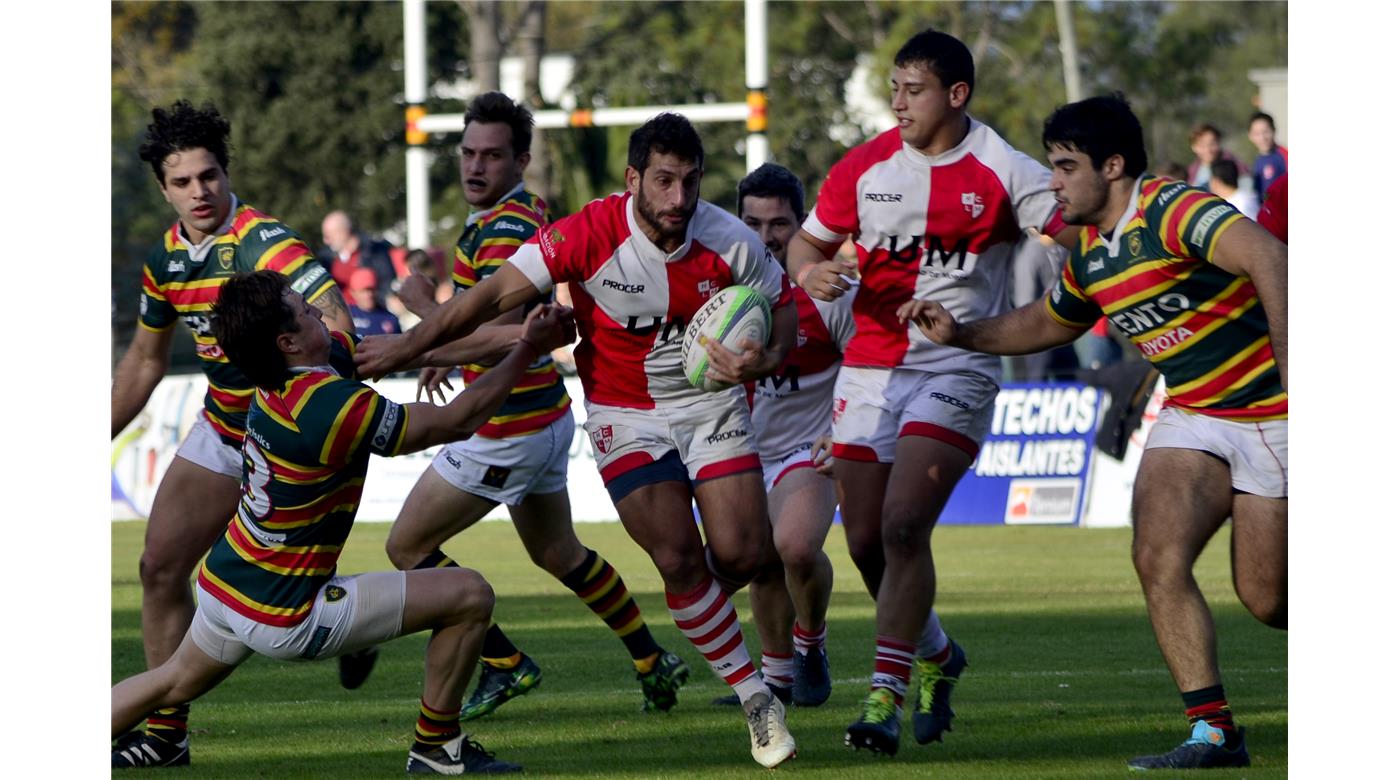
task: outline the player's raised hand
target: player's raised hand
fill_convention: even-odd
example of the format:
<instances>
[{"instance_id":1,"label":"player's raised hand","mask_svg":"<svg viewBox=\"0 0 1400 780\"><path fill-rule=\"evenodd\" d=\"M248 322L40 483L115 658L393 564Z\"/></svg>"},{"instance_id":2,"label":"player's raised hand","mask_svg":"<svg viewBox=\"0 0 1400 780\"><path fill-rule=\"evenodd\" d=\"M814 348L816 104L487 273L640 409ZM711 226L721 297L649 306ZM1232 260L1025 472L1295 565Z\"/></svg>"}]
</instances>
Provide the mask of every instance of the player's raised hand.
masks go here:
<instances>
[{"instance_id":1,"label":"player's raised hand","mask_svg":"<svg viewBox=\"0 0 1400 780\"><path fill-rule=\"evenodd\" d=\"M376 380L409 364L411 359L401 354L405 343L405 334L367 335L356 348L354 356L357 374L361 377Z\"/></svg>"},{"instance_id":2,"label":"player's raised hand","mask_svg":"<svg viewBox=\"0 0 1400 780\"><path fill-rule=\"evenodd\" d=\"M896 316L900 323L913 322L924 335L932 341L939 344L951 344L956 334L959 323L939 302L913 299L906 302L897 309Z\"/></svg>"},{"instance_id":3,"label":"player's raised hand","mask_svg":"<svg viewBox=\"0 0 1400 780\"><path fill-rule=\"evenodd\" d=\"M795 281L812 297L824 301L831 301L844 295L852 287L849 278L854 278L857 268L856 263L840 258L835 258L809 265L800 270Z\"/></svg>"},{"instance_id":4,"label":"player's raised hand","mask_svg":"<svg viewBox=\"0 0 1400 780\"><path fill-rule=\"evenodd\" d=\"M399 283L398 295L400 300L408 310L422 319L438 305L435 296L436 291L434 283L421 273L415 272L410 274Z\"/></svg>"},{"instance_id":5,"label":"player's raised hand","mask_svg":"<svg viewBox=\"0 0 1400 780\"><path fill-rule=\"evenodd\" d=\"M448 378L454 369L450 367L428 367L421 369L414 401L420 401L426 390L427 401L432 404L434 392L441 403L446 403L444 388L450 391L453 387Z\"/></svg>"},{"instance_id":6,"label":"player's raised hand","mask_svg":"<svg viewBox=\"0 0 1400 780\"><path fill-rule=\"evenodd\" d=\"M532 346L538 354L546 354L560 347L572 344L577 334L572 308L552 303L536 307L530 312L522 326L522 339Z\"/></svg>"}]
</instances>

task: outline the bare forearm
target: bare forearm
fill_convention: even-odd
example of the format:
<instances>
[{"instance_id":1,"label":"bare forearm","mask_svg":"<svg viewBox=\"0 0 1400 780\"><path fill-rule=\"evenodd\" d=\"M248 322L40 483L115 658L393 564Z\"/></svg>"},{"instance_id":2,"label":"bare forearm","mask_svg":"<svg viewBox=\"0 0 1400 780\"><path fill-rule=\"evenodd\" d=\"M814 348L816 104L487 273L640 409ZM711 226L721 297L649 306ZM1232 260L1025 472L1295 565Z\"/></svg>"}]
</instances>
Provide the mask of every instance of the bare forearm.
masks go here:
<instances>
[{"instance_id":1,"label":"bare forearm","mask_svg":"<svg viewBox=\"0 0 1400 780\"><path fill-rule=\"evenodd\" d=\"M308 302L320 309L327 326L343 332L351 334L355 333L355 328L348 309L338 288L332 287L325 290L319 295Z\"/></svg>"},{"instance_id":2,"label":"bare forearm","mask_svg":"<svg viewBox=\"0 0 1400 780\"><path fill-rule=\"evenodd\" d=\"M474 363L487 362L505 355L520 339L520 325L516 325L489 325L480 327L469 336L429 350L422 357L421 366L452 367Z\"/></svg>"},{"instance_id":3,"label":"bare forearm","mask_svg":"<svg viewBox=\"0 0 1400 780\"><path fill-rule=\"evenodd\" d=\"M771 356L773 371L781 366L788 353L796 343L798 317L795 303L791 303L774 310L769 342L767 346L767 350Z\"/></svg>"},{"instance_id":4,"label":"bare forearm","mask_svg":"<svg viewBox=\"0 0 1400 780\"><path fill-rule=\"evenodd\" d=\"M118 364L113 377L111 407L111 435L114 439L140 412L167 371L168 358L141 356L129 353Z\"/></svg>"},{"instance_id":5,"label":"bare forearm","mask_svg":"<svg viewBox=\"0 0 1400 780\"><path fill-rule=\"evenodd\" d=\"M523 341L518 341L501 362L474 381L448 405L453 414L453 422L459 438L469 436L489 420L507 400L512 389L538 354L532 346Z\"/></svg>"},{"instance_id":6,"label":"bare forearm","mask_svg":"<svg viewBox=\"0 0 1400 780\"><path fill-rule=\"evenodd\" d=\"M1258 275L1252 278L1259 300L1265 311L1271 345L1284 389L1287 390L1287 346L1288 342L1287 311L1287 272L1283 271Z\"/></svg>"},{"instance_id":7,"label":"bare forearm","mask_svg":"<svg viewBox=\"0 0 1400 780\"><path fill-rule=\"evenodd\" d=\"M1036 353L1074 341L1087 329L1073 329L1060 324L1046 313L1044 300L1038 300L997 317L958 324L951 344L965 350L1002 355L1020 355Z\"/></svg>"},{"instance_id":8,"label":"bare forearm","mask_svg":"<svg viewBox=\"0 0 1400 780\"><path fill-rule=\"evenodd\" d=\"M786 265L790 277L795 281L799 279L802 269L810 265L826 261L835 250L836 246L826 247L813 243L817 240L804 231L799 231L796 237L788 243Z\"/></svg>"}]
</instances>

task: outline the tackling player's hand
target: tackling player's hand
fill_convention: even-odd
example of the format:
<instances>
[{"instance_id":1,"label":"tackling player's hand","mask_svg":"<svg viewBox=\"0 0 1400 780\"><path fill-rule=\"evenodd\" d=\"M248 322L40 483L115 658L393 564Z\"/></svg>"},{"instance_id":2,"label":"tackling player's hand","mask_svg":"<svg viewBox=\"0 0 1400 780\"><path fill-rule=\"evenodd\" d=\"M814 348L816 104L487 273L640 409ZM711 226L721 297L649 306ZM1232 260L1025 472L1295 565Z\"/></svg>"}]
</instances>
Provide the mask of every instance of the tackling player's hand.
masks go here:
<instances>
[{"instance_id":1,"label":"tackling player's hand","mask_svg":"<svg viewBox=\"0 0 1400 780\"><path fill-rule=\"evenodd\" d=\"M727 384L739 384L772 375L778 367L778 354L747 338L739 342L740 351L736 352L711 339L701 336L702 343L709 357L709 366L705 374L709 379Z\"/></svg>"},{"instance_id":2,"label":"tackling player's hand","mask_svg":"<svg viewBox=\"0 0 1400 780\"><path fill-rule=\"evenodd\" d=\"M408 364L411 361L400 354L406 339L405 334L366 335L356 348L354 356L357 374L361 377L373 380L377 380Z\"/></svg>"},{"instance_id":3,"label":"tackling player's hand","mask_svg":"<svg viewBox=\"0 0 1400 780\"><path fill-rule=\"evenodd\" d=\"M896 315L899 322L905 324L912 321L925 336L935 343L947 345L952 344L957 334L958 324L951 314L939 302L913 299L905 302L897 310Z\"/></svg>"},{"instance_id":4,"label":"tackling player's hand","mask_svg":"<svg viewBox=\"0 0 1400 780\"><path fill-rule=\"evenodd\" d=\"M421 400L425 390L428 402L432 403L435 392L440 403L446 403L444 388L449 391L454 389L449 380L450 375L454 369L449 367L430 367L422 368L419 376L417 389L415 395L415 401Z\"/></svg>"},{"instance_id":5,"label":"tackling player's hand","mask_svg":"<svg viewBox=\"0 0 1400 780\"><path fill-rule=\"evenodd\" d=\"M857 265L853 262L839 258L835 258L809 265L800 270L796 280L799 286L814 298L824 301L832 301L840 297L850 290L851 284L848 278L856 275Z\"/></svg>"},{"instance_id":6,"label":"tackling player's hand","mask_svg":"<svg viewBox=\"0 0 1400 780\"><path fill-rule=\"evenodd\" d=\"M421 318L425 318L438 304L435 295L436 291L433 282L421 273L415 272L410 274L401 281L398 291L399 299L409 311Z\"/></svg>"},{"instance_id":7,"label":"tackling player's hand","mask_svg":"<svg viewBox=\"0 0 1400 780\"><path fill-rule=\"evenodd\" d=\"M830 434L825 434L817 439L811 450L812 463L818 473L831 478L834 470L834 460L832 456L832 448L833 442Z\"/></svg>"},{"instance_id":8,"label":"tackling player's hand","mask_svg":"<svg viewBox=\"0 0 1400 780\"><path fill-rule=\"evenodd\" d=\"M572 308L555 304L547 304L533 308L522 325L522 339L534 349L538 355L543 355L551 352L557 348L572 344L577 334Z\"/></svg>"}]
</instances>

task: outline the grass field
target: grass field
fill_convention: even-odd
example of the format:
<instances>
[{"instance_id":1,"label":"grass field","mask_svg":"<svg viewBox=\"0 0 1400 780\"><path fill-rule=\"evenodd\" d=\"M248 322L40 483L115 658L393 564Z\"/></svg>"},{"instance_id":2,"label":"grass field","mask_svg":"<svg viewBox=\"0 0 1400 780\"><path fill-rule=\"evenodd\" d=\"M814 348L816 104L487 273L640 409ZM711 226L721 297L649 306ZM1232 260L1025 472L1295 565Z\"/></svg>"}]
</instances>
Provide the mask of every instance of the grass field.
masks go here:
<instances>
[{"instance_id":1,"label":"grass field","mask_svg":"<svg viewBox=\"0 0 1400 780\"><path fill-rule=\"evenodd\" d=\"M1128 776L1125 759L1170 748L1186 736L1180 700L1156 648L1129 560L1127 530L951 526L934 532L940 571L939 609L948 630L967 650L971 665L954 700L958 717L945 745L917 746L906 718L901 750L892 760L844 748L841 738L865 693L873 657L873 609L835 529L826 547L837 572L827 639L835 690L824 707L788 711L800 756L775 771L812 778L1118 778ZM579 524L578 534L622 572L661 644L686 658L694 673L672 714L647 716L639 712L640 694L622 644L559 583L531 566L507 522L474 527L445 546L450 556L485 573L497 592L496 620L545 669L542 687L469 727L470 734L502 758L524 764L530 777L752 777L763 771L748 756L746 729L739 713L707 703L727 691L670 621L655 570L618 524ZM192 708L192 765L181 777L359 778L402 774L420 693L423 634L386 644L373 677L357 692L339 688L335 663L286 664L255 657ZM1227 694L1248 735L1254 766L1247 770L1212 772L1211 777L1273 778L1287 776L1287 636L1255 623L1233 597L1228 570L1228 534L1221 534L1206 551L1196 573L1216 615ZM112 681L142 670L137 569L144 523L112 524ZM357 526L341 560L341 573L389 568L382 548L388 524ZM736 600L755 660L759 652L743 594Z\"/></svg>"}]
</instances>

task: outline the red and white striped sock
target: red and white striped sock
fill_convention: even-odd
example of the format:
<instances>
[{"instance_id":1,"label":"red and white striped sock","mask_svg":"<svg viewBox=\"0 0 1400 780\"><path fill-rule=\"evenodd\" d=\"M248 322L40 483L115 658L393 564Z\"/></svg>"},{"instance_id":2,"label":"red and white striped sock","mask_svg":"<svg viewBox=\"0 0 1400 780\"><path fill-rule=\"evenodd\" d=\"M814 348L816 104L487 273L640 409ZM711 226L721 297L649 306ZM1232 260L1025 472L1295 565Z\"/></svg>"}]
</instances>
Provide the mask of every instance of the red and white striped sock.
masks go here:
<instances>
[{"instance_id":1,"label":"red and white striped sock","mask_svg":"<svg viewBox=\"0 0 1400 780\"><path fill-rule=\"evenodd\" d=\"M794 675L794 654L771 654L765 651L762 655L762 674L764 679L769 686L775 688L792 688Z\"/></svg>"},{"instance_id":2,"label":"red and white striped sock","mask_svg":"<svg viewBox=\"0 0 1400 780\"><path fill-rule=\"evenodd\" d=\"M736 612L730 599L713 578L708 577L694 590L685 594L666 593L666 600L676 625L710 664L714 672L739 695L741 702L745 702L754 695L766 691L762 678L753 665L745 647Z\"/></svg>"},{"instance_id":3,"label":"red and white striped sock","mask_svg":"<svg viewBox=\"0 0 1400 780\"><path fill-rule=\"evenodd\" d=\"M824 650L827 631L825 622L814 632L807 632L798 623L794 622L792 637L795 651L805 655L813 649Z\"/></svg>"},{"instance_id":4,"label":"red and white striped sock","mask_svg":"<svg viewBox=\"0 0 1400 780\"><path fill-rule=\"evenodd\" d=\"M894 693L897 706L901 706L910 681L915 645L893 637L878 635L877 640L875 669L871 679L871 689L885 687Z\"/></svg>"},{"instance_id":5,"label":"red and white striped sock","mask_svg":"<svg viewBox=\"0 0 1400 780\"><path fill-rule=\"evenodd\" d=\"M941 666L951 657L951 644L935 611L931 609L920 638L917 648L917 654L921 659L933 661Z\"/></svg>"}]
</instances>

